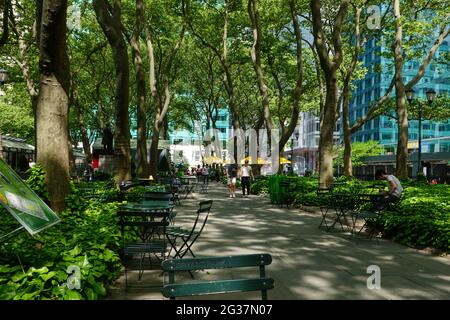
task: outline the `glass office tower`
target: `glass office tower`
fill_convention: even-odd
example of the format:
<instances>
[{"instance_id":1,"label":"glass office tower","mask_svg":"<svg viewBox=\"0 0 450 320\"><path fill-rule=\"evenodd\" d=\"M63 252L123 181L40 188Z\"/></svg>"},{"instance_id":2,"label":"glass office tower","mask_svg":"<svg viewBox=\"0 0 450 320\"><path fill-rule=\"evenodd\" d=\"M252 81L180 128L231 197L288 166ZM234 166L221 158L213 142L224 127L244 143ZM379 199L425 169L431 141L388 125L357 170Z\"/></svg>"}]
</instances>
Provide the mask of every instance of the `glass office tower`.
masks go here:
<instances>
[{"instance_id":1,"label":"glass office tower","mask_svg":"<svg viewBox=\"0 0 450 320\"><path fill-rule=\"evenodd\" d=\"M380 45L380 41L373 39L367 42L364 53L361 60L368 71L365 78L354 83L356 87L352 94L352 99L350 105L350 120L351 124L359 117L365 114L372 103L384 95L390 84L395 69L389 65L393 62L381 56L382 50L391 50L387 45ZM396 119L385 116L381 116L368 122L357 132L352 137L352 141L361 141L376 140L385 146L387 155L395 153L397 142L397 124ZM450 94L450 64L437 64L435 58L428 66L422 79L414 86L415 94L415 99L426 99L425 92L430 89L434 89L438 95ZM450 121L439 122L422 120L422 153L450 151L449 139L443 139L443 137L450 137ZM418 120L410 119L409 124L409 142L408 147L412 153L418 149ZM415 76L420 66L421 60L416 61L405 61L403 72L403 79L405 84ZM436 53L435 57L439 57L442 53L450 51L449 43L450 39L447 38ZM395 87L391 95L395 97Z\"/></svg>"}]
</instances>

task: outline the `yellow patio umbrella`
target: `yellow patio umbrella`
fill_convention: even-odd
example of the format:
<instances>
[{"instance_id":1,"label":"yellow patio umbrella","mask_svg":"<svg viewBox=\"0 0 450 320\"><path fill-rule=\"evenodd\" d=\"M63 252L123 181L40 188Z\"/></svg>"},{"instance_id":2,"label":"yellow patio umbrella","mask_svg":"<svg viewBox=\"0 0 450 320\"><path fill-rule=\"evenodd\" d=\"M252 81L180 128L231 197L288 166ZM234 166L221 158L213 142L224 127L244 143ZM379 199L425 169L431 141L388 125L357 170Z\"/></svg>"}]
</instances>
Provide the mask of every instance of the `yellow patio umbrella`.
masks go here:
<instances>
[{"instance_id":1,"label":"yellow patio umbrella","mask_svg":"<svg viewBox=\"0 0 450 320\"><path fill-rule=\"evenodd\" d=\"M257 163L255 164L262 165L266 164L271 163L269 162L264 159L260 157L257 157ZM254 164L253 160L252 162L252 157L250 156L247 157L241 160L241 164L243 164L248 160L250 164Z\"/></svg>"},{"instance_id":2,"label":"yellow patio umbrella","mask_svg":"<svg viewBox=\"0 0 450 320\"><path fill-rule=\"evenodd\" d=\"M221 158L214 156L208 156L210 157L205 157L204 160L205 163L210 164L216 163L218 164L223 163L223 160Z\"/></svg>"},{"instance_id":3,"label":"yellow patio umbrella","mask_svg":"<svg viewBox=\"0 0 450 320\"><path fill-rule=\"evenodd\" d=\"M281 157L279 161L280 164L290 164L291 162L291 161L283 157Z\"/></svg>"}]
</instances>

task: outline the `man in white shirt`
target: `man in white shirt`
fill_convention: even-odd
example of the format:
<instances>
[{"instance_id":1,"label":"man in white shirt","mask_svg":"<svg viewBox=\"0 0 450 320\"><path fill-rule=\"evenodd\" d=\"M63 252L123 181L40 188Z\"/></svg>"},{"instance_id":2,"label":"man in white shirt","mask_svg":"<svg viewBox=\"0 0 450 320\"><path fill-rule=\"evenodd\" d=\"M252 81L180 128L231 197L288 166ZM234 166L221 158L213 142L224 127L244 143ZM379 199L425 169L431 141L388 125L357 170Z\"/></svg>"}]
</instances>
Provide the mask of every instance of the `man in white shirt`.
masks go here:
<instances>
[{"instance_id":1,"label":"man in white shirt","mask_svg":"<svg viewBox=\"0 0 450 320\"><path fill-rule=\"evenodd\" d=\"M245 164L241 167L239 171L239 175L241 179L241 183L242 187L243 197L248 197L249 194L250 196L250 178L254 180L254 178L251 166L248 165L249 161L245 159ZM247 190L247 195L245 194L245 190Z\"/></svg>"},{"instance_id":2,"label":"man in white shirt","mask_svg":"<svg viewBox=\"0 0 450 320\"><path fill-rule=\"evenodd\" d=\"M391 202L395 202L400 200L403 190L403 188L398 178L393 175L388 175L384 170L380 169L375 172L375 180L386 180L389 182L388 191L382 192L382 197L378 203L376 204L377 208L381 210L385 208L387 203Z\"/></svg>"}]
</instances>

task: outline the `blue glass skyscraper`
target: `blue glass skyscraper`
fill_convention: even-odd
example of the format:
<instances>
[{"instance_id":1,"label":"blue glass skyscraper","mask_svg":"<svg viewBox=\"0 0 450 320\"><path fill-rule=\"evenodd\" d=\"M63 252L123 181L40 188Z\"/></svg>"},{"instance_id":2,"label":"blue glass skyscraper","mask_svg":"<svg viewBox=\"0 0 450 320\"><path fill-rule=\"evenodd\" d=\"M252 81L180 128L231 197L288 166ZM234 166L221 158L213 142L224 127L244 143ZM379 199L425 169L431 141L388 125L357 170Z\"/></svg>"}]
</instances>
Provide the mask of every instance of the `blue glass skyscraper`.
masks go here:
<instances>
[{"instance_id":1,"label":"blue glass skyscraper","mask_svg":"<svg viewBox=\"0 0 450 320\"><path fill-rule=\"evenodd\" d=\"M356 87L352 94L352 99L350 105L350 121L351 125L358 118L367 113L370 106L386 92L391 82L394 72L393 68L388 65L392 62L381 55L382 50L391 50L380 45L378 41L371 39L366 45L361 60L367 71L365 78L354 83ZM352 136L352 141L361 141L376 140L385 146L386 153L394 153L397 145L397 124L396 119L386 116L381 116L368 122ZM423 77L414 87L416 99L426 99L425 92L430 89L434 89L438 95L450 94L450 68L448 64L440 64L435 62L429 64ZM443 139L450 136L450 121L439 122L422 120L422 152L450 152L450 139ZM412 152L418 149L418 120L409 118L409 142L408 147ZM415 76L420 66L421 60L415 61L405 61L403 68L403 79L405 84ZM436 57L445 52L450 52L449 40L445 39L436 53ZM395 88L391 95L395 97ZM380 68L374 67L379 64Z\"/></svg>"}]
</instances>

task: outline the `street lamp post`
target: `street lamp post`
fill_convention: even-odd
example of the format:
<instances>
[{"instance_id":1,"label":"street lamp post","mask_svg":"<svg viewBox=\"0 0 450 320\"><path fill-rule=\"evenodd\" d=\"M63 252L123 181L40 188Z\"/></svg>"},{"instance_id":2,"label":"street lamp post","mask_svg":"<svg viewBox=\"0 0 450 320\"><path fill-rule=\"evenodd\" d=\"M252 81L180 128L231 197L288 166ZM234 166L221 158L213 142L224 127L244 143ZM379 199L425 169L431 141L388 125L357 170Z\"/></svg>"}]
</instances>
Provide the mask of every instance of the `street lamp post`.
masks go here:
<instances>
[{"instance_id":1,"label":"street lamp post","mask_svg":"<svg viewBox=\"0 0 450 320\"><path fill-rule=\"evenodd\" d=\"M421 152L421 148L422 136L421 132L422 128L421 124L422 116L422 108L423 107L419 106L419 151L418 155L419 169L422 172ZM429 106L431 107L431 106L436 95L436 93L434 89L430 89L426 91L426 95Z\"/></svg>"},{"instance_id":2,"label":"street lamp post","mask_svg":"<svg viewBox=\"0 0 450 320\"><path fill-rule=\"evenodd\" d=\"M8 75L8 71L4 69L0 69L0 97L4 96L5 94L5 92L3 90L3 86L7 79ZM2 140L2 136L1 127L0 130L0 159L3 159L3 153Z\"/></svg>"},{"instance_id":3,"label":"street lamp post","mask_svg":"<svg viewBox=\"0 0 450 320\"><path fill-rule=\"evenodd\" d=\"M421 151L422 150L421 146L422 142L422 107L420 103L419 104L419 114L418 135L418 159L417 170L418 174L423 171L422 170ZM426 91L426 95L428 103L431 106L432 103L436 95L436 94L435 90L431 89L430 89ZM413 89L409 89L405 92L409 104L411 104L413 100L415 91Z\"/></svg>"},{"instance_id":4,"label":"street lamp post","mask_svg":"<svg viewBox=\"0 0 450 320\"><path fill-rule=\"evenodd\" d=\"M293 171L294 157L294 136L296 141L297 140L298 141L299 136L299 132L297 131L292 135L291 142L291 165L290 169L291 175L293 175Z\"/></svg>"},{"instance_id":5,"label":"street lamp post","mask_svg":"<svg viewBox=\"0 0 450 320\"><path fill-rule=\"evenodd\" d=\"M418 144L418 157L417 174L419 174L421 166L421 120L421 108L419 105L419 125ZM411 88L409 88L409 89L405 91L406 95L406 97L410 106L412 104L415 92L416 91Z\"/></svg>"}]
</instances>

